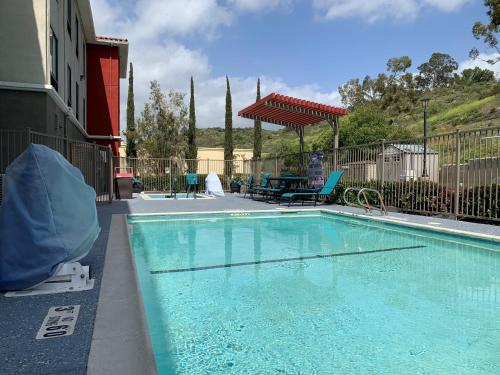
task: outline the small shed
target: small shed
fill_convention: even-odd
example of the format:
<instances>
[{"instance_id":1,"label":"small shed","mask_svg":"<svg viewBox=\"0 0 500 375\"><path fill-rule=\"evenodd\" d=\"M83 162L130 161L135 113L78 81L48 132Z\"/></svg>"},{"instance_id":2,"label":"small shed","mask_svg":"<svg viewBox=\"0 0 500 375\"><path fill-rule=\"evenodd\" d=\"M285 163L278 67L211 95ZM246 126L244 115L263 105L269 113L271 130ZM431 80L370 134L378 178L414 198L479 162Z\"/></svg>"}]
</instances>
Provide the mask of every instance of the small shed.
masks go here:
<instances>
[{"instance_id":1,"label":"small shed","mask_svg":"<svg viewBox=\"0 0 500 375\"><path fill-rule=\"evenodd\" d=\"M430 181L437 182L439 179L439 156L438 152L429 147L425 147L417 144L390 144L386 146L384 151L377 156L377 175L382 177L382 170L384 177L384 181L412 181L426 176Z\"/></svg>"},{"instance_id":2,"label":"small shed","mask_svg":"<svg viewBox=\"0 0 500 375\"><path fill-rule=\"evenodd\" d=\"M369 160L364 160L362 161L350 162L341 166L344 171L343 179L349 181L372 181L377 179L377 166L375 161Z\"/></svg>"}]
</instances>

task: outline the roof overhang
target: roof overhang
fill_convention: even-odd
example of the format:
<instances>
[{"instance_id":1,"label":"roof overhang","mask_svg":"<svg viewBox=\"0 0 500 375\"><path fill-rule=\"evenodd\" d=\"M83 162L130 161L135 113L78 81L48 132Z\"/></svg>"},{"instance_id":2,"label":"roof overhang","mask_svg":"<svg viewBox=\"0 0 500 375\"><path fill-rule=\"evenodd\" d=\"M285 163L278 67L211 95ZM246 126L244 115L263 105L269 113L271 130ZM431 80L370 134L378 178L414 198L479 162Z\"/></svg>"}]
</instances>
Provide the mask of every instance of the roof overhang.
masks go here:
<instances>
[{"instance_id":1,"label":"roof overhang","mask_svg":"<svg viewBox=\"0 0 500 375\"><path fill-rule=\"evenodd\" d=\"M96 36L95 40L96 41L90 44L103 45L116 46L119 50L119 74L120 78L126 78L127 74L128 56L128 40L123 38L119 38L100 36Z\"/></svg>"},{"instance_id":2,"label":"roof overhang","mask_svg":"<svg viewBox=\"0 0 500 375\"><path fill-rule=\"evenodd\" d=\"M102 36L96 36L92 13L92 9L90 4L90 0L80 0L75 2L79 8L83 31L87 43L90 44L106 45L115 46L119 48L120 69L119 74L120 78L126 78L128 61L128 40L123 38L106 37Z\"/></svg>"},{"instance_id":3,"label":"roof overhang","mask_svg":"<svg viewBox=\"0 0 500 375\"><path fill-rule=\"evenodd\" d=\"M291 97L273 93L271 93L248 107L239 111L238 115L245 118L262 121L278 125L297 128L316 124L325 121L331 122L336 121L339 117L347 115L348 111L343 108L318 103Z\"/></svg>"}]
</instances>

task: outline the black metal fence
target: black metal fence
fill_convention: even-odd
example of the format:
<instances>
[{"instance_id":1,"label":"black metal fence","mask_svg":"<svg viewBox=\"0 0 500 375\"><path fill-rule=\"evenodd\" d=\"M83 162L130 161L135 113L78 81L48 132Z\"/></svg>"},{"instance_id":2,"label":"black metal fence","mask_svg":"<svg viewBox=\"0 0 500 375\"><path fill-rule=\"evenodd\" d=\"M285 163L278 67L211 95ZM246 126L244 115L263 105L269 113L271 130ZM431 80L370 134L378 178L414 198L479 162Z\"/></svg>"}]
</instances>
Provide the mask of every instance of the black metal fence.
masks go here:
<instances>
[{"instance_id":1,"label":"black metal fence","mask_svg":"<svg viewBox=\"0 0 500 375\"><path fill-rule=\"evenodd\" d=\"M115 167L132 168L135 177L142 182L144 191L153 192L186 191L186 181L185 174L191 171L198 173L199 191L205 191L205 177L211 172L216 173L220 180L224 190L229 190L231 179L238 176L245 178L253 173L253 162L250 160L234 160L230 161L226 160L200 159L164 158L132 158L118 157L114 159Z\"/></svg>"},{"instance_id":2,"label":"black metal fence","mask_svg":"<svg viewBox=\"0 0 500 375\"><path fill-rule=\"evenodd\" d=\"M494 221L500 221L500 126L468 131L456 132L409 140L390 141L340 148L335 152L325 152L323 162L325 179L332 170L342 169L344 174L338 189L338 193L350 186L375 188L381 193L387 206L399 211L452 217ZM307 163L309 155L305 155L305 168L300 170L300 156L295 154L281 157L264 159L259 162L254 172L258 175L264 171L279 174L290 172L308 174Z\"/></svg>"},{"instance_id":3,"label":"black metal fence","mask_svg":"<svg viewBox=\"0 0 500 375\"><path fill-rule=\"evenodd\" d=\"M334 170L342 169L344 174L337 190L337 198L347 186L370 187L378 190L383 196L386 206L398 211L458 218L495 221L500 222L500 126L468 131L456 132L409 140L388 141L342 148L324 153L323 170L325 179ZM134 175L141 180L145 191L181 191L185 189L185 173L195 171L199 174L200 190L204 190L205 176L214 171L219 177L225 190L229 190L231 178L253 175L258 181L263 172L279 175L288 172L308 174L308 162L310 154L301 156L296 154L255 160L189 160L177 158L165 159L141 158L114 158L114 166L133 167ZM20 131L0 130L0 174L4 173L8 164L24 150L29 143L43 144L60 152L74 165L81 170L87 183L96 190L98 202L110 202L113 196L112 175L113 160L110 148L30 131Z\"/></svg>"},{"instance_id":4,"label":"black metal fence","mask_svg":"<svg viewBox=\"0 0 500 375\"><path fill-rule=\"evenodd\" d=\"M32 131L28 129L24 131L10 130L0 129L0 175L5 173L7 166L24 151L29 144L41 144L59 152L73 165L81 171L87 184L93 187L96 192L96 201L101 203L104 202L111 202L113 197L112 174L112 152L109 147L100 145L72 140L65 138Z\"/></svg>"}]
</instances>

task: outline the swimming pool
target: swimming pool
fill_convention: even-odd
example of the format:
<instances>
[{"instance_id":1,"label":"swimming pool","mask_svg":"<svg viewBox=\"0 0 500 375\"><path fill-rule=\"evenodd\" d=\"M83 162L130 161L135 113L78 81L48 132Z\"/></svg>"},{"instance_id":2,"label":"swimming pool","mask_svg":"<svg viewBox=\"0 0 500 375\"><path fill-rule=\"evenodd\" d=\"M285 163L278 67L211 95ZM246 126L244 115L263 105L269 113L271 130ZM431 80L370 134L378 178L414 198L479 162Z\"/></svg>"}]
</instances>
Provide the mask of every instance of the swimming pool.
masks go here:
<instances>
[{"instance_id":1,"label":"swimming pool","mask_svg":"<svg viewBox=\"0 0 500 375\"><path fill-rule=\"evenodd\" d=\"M188 200L195 199L215 199L215 197L207 195L208 194L198 193L195 194L191 193L190 194L184 193L169 194L167 193L141 193L141 197L146 200L172 200L177 199L181 200L190 199Z\"/></svg>"},{"instance_id":2,"label":"swimming pool","mask_svg":"<svg viewBox=\"0 0 500 375\"><path fill-rule=\"evenodd\" d=\"M498 242L475 239L317 211L281 212L268 213L237 213L128 216L131 243L155 357L160 374L251 373L321 374L382 373L499 374L500 368L500 255Z\"/></svg>"}]
</instances>

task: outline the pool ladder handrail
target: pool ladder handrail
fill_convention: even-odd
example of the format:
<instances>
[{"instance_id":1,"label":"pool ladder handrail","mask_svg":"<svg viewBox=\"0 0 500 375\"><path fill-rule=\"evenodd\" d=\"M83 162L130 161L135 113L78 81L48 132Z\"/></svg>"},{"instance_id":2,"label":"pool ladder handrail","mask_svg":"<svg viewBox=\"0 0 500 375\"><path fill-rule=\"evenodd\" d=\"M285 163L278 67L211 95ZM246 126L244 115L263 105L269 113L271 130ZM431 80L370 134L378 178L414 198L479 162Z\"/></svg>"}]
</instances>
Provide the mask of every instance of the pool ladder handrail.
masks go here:
<instances>
[{"instance_id":1,"label":"pool ladder handrail","mask_svg":"<svg viewBox=\"0 0 500 375\"><path fill-rule=\"evenodd\" d=\"M349 206L361 208L364 208L366 213L372 213L373 207L379 210L382 216L389 214L383 200L383 198L379 191L371 188L348 187L350 188L345 189L343 196L344 202ZM370 205L369 201L366 195L367 190L369 192L376 193L380 204L379 206L374 206ZM352 190L358 191L357 198L357 204L353 203L348 200L347 193ZM362 196L364 200L364 204L361 200Z\"/></svg>"}]
</instances>

